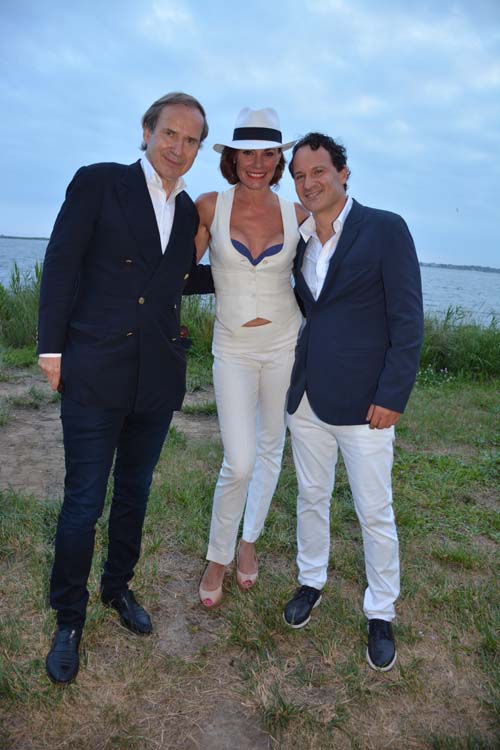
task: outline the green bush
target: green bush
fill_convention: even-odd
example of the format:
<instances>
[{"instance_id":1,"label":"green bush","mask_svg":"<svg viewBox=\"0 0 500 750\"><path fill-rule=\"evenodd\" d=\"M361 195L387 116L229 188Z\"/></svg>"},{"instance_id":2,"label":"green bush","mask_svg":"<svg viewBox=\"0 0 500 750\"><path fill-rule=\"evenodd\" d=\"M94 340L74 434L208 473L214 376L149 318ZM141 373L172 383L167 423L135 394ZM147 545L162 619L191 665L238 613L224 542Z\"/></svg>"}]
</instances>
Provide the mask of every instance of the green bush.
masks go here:
<instances>
[{"instance_id":1,"label":"green bush","mask_svg":"<svg viewBox=\"0 0 500 750\"><path fill-rule=\"evenodd\" d=\"M183 297L181 323L188 328L189 336L192 340L192 347L188 350L187 365L187 387L190 392L205 388L212 383L212 363L211 346L215 313L214 308L214 297L210 295L202 296L195 295Z\"/></svg>"},{"instance_id":2,"label":"green bush","mask_svg":"<svg viewBox=\"0 0 500 750\"><path fill-rule=\"evenodd\" d=\"M4 346L15 348L30 347L36 346L38 306L42 267L40 263L35 264L33 271L21 273L17 264L14 262L9 285L7 288L0 283L0 340Z\"/></svg>"},{"instance_id":3,"label":"green bush","mask_svg":"<svg viewBox=\"0 0 500 750\"><path fill-rule=\"evenodd\" d=\"M193 340L193 345L190 351L197 356L204 357L210 357L212 340L213 328L215 314L214 309L214 299L213 295L191 295L183 297L182 306L182 324L188 328L189 336Z\"/></svg>"},{"instance_id":4,"label":"green bush","mask_svg":"<svg viewBox=\"0 0 500 750\"><path fill-rule=\"evenodd\" d=\"M36 346L26 346L28 347L16 348L11 348L4 350L1 354L1 361L3 366L21 368L30 367L36 364L37 361Z\"/></svg>"},{"instance_id":5,"label":"green bush","mask_svg":"<svg viewBox=\"0 0 500 750\"><path fill-rule=\"evenodd\" d=\"M464 311L459 308L450 307L443 319L426 316L424 330L424 341L421 354L421 368L469 377L500 377L500 331L496 319L492 320L490 325L484 328L468 320Z\"/></svg>"}]
</instances>

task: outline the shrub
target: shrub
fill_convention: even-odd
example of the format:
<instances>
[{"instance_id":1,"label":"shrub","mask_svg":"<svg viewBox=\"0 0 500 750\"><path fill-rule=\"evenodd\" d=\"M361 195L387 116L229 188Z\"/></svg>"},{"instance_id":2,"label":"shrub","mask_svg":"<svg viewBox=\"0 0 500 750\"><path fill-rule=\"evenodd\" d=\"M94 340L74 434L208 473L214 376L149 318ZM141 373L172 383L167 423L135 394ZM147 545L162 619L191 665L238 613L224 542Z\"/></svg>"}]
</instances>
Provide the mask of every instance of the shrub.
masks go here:
<instances>
[{"instance_id":1,"label":"shrub","mask_svg":"<svg viewBox=\"0 0 500 750\"><path fill-rule=\"evenodd\" d=\"M21 273L17 264L14 262L9 286L5 287L0 283L0 339L5 346L14 348L31 347L36 346L38 306L42 267L40 263L35 264L33 271Z\"/></svg>"},{"instance_id":2,"label":"shrub","mask_svg":"<svg viewBox=\"0 0 500 750\"><path fill-rule=\"evenodd\" d=\"M450 307L443 319L425 316L424 341L421 354L421 369L431 368L436 372L445 371L450 374L461 375L467 377L500 377L500 330L494 317L489 326L484 328L468 320L466 314L459 308Z\"/></svg>"}]
</instances>

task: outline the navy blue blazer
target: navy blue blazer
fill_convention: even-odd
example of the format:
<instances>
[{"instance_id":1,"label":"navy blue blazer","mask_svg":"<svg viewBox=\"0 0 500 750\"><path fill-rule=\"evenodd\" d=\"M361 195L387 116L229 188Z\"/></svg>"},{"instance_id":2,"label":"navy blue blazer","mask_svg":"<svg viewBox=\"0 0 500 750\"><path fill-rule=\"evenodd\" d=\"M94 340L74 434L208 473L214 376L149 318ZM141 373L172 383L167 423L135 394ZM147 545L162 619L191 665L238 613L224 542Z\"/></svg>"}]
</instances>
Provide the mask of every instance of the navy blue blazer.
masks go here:
<instances>
[{"instance_id":1,"label":"navy blue blazer","mask_svg":"<svg viewBox=\"0 0 500 750\"><path fill-rule=\"evenodd\" d=\"M182 291L207 293L213 291L210 269L195 264L194 238L198 225L198 214L192 201L184 191L176 197L174 222L169 242L163 255L155 214L141 166L138 161L130 166L113 163L95 164L78 170L67 190L66 198L57 218L45 255L40 295L38 349L40 353L62 353L62 379L65 395L83 404L146 411L159 408L180 409L185 391L186 355L179 333Z\"/></svg>"},{"instance_id":2,"label":"navy blue blazer","mask_svg":"<svg viewBox=\"0 0 500 750\"><path fill-rule=\"evenodd\" d=\"M323 288L315 301L301 271L306 244L300 239L295 264L296 292L305 310L306 322L298 342L288 398L288 412L294 414L305 391L316 415L326 423L338 425L364 424L371 403L403 413L416 377L423 334L423 315L420 271L413 240L403 219L396 214L362 206L354 200L335 252L331 259Z\"/></svg>"}]
</instances>

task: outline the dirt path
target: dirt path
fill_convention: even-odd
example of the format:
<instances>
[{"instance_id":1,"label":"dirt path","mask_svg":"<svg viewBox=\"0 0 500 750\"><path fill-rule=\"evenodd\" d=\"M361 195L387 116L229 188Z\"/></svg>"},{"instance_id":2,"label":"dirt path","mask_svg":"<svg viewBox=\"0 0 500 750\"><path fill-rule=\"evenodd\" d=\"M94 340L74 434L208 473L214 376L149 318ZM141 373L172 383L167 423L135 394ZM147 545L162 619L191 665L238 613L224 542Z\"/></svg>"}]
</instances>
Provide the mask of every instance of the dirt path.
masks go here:
<instances>
[{"instance_id":1,"label":"dirt path","mask_svg":"<svg viewBox=\"0 0 500 750\"><path fill-rule=\"evenodd\" d=\"M35 370L17 370L4 373L0 386L0 413L4 417L0 429L0 489L32 494L41 500L62 497L64 474L64 453L58 402L42 376ZM199 561L173 551L158 557L158 571L169 571L170 586L159 590L156 604L151 611L156 623L155 642L157 655L190 661L201 651L217 643L218 633L224 626L222 620L208 618L200 611L193 582L199 577ZM217 708L214 712L213 695L201 696L193 712L197 717L187 736L182 738L182 747L209 750L268 750L271 737L259 728L257 718L245 710L239 694L239 677L236 669L227 664L221 671L225 679L234 671L233 679L217 686ZM192 415L175 412L172 424L188 438L203 440L217 438L219 434L216 416ZM186 395L185 404L196 406L213 401L213 389L208 389ZM164 707L156 718L149 705L147 714L150 720L157 723L163 721ZM109 644L104 643L100 645L105 651ZM110 657L103 652L103 662ZM186 707L191 697L186 694Z\"/></svg>"},{"instance_id":2,"label":"dirt path","mask_svg":"<svg viewBox=\"0 0 500 750\"><path fill-rule=\"evenodd\" d=\"M0 382L0 402L7 420L0 430L0 489L8 489L35 495L41 499L62 497L64 476L64 459L62 433L59 415L60 405L53 398L53 393L41 374L33 369L7 372L7 379ZM211 439L219 434L216 417L187 415L176 411L172 424L189 438L202 439ZM213 401L213 389L208 389L186 394L185 404L194 406Z\"/></svg>"}]
</instances>

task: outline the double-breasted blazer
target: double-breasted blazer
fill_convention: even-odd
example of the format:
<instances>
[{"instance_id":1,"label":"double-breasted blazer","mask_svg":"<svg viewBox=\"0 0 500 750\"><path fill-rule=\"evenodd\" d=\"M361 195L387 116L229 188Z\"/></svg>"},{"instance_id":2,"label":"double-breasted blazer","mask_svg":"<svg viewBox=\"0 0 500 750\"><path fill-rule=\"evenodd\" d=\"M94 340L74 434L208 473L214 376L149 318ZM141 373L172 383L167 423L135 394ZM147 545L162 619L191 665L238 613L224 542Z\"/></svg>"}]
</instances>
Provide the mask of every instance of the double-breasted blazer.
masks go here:
<instances>
[{"instance_id":1,"label":"double-breasted blazer","mask_svg":"<svg viewBox=\"0 0 500 750\"><path fill-rule=\"evenodd\" d=\"M338 425L364 424L371 403L403 413L416 377L423 332L423 316L420 271L413 240L403 219L396 214L367 207L353 201L318 299L314 299L301 271L306 245L302 238L299 243L295 264L296 292L303 305L306 321L298 342L288 398L288 413L295 413L305 391L316 415L326 423Z\"/></svg>"},{"instance_id":2,"label":"double-breasted blazer","mask_svg":"<svg viewBox=\"0 0 500 750\"><path fill-rule=\"evenodd\" d=\"M196 267L194 241L199 217L193 202L184 191L175 198L175 217L169 242L163 254L154 210L139 160L130 166L113 163L102 163L80 168L68 187L65 200L57 218L45 255L40 294L38 352L43 353L62 353L61 377L65 395L83 404L148 411L160 408L180 409L185 390L186 355L180 334L180 306L182 293L211 292L213 288L209 267Z\"/></svg>"}]
</instances>

